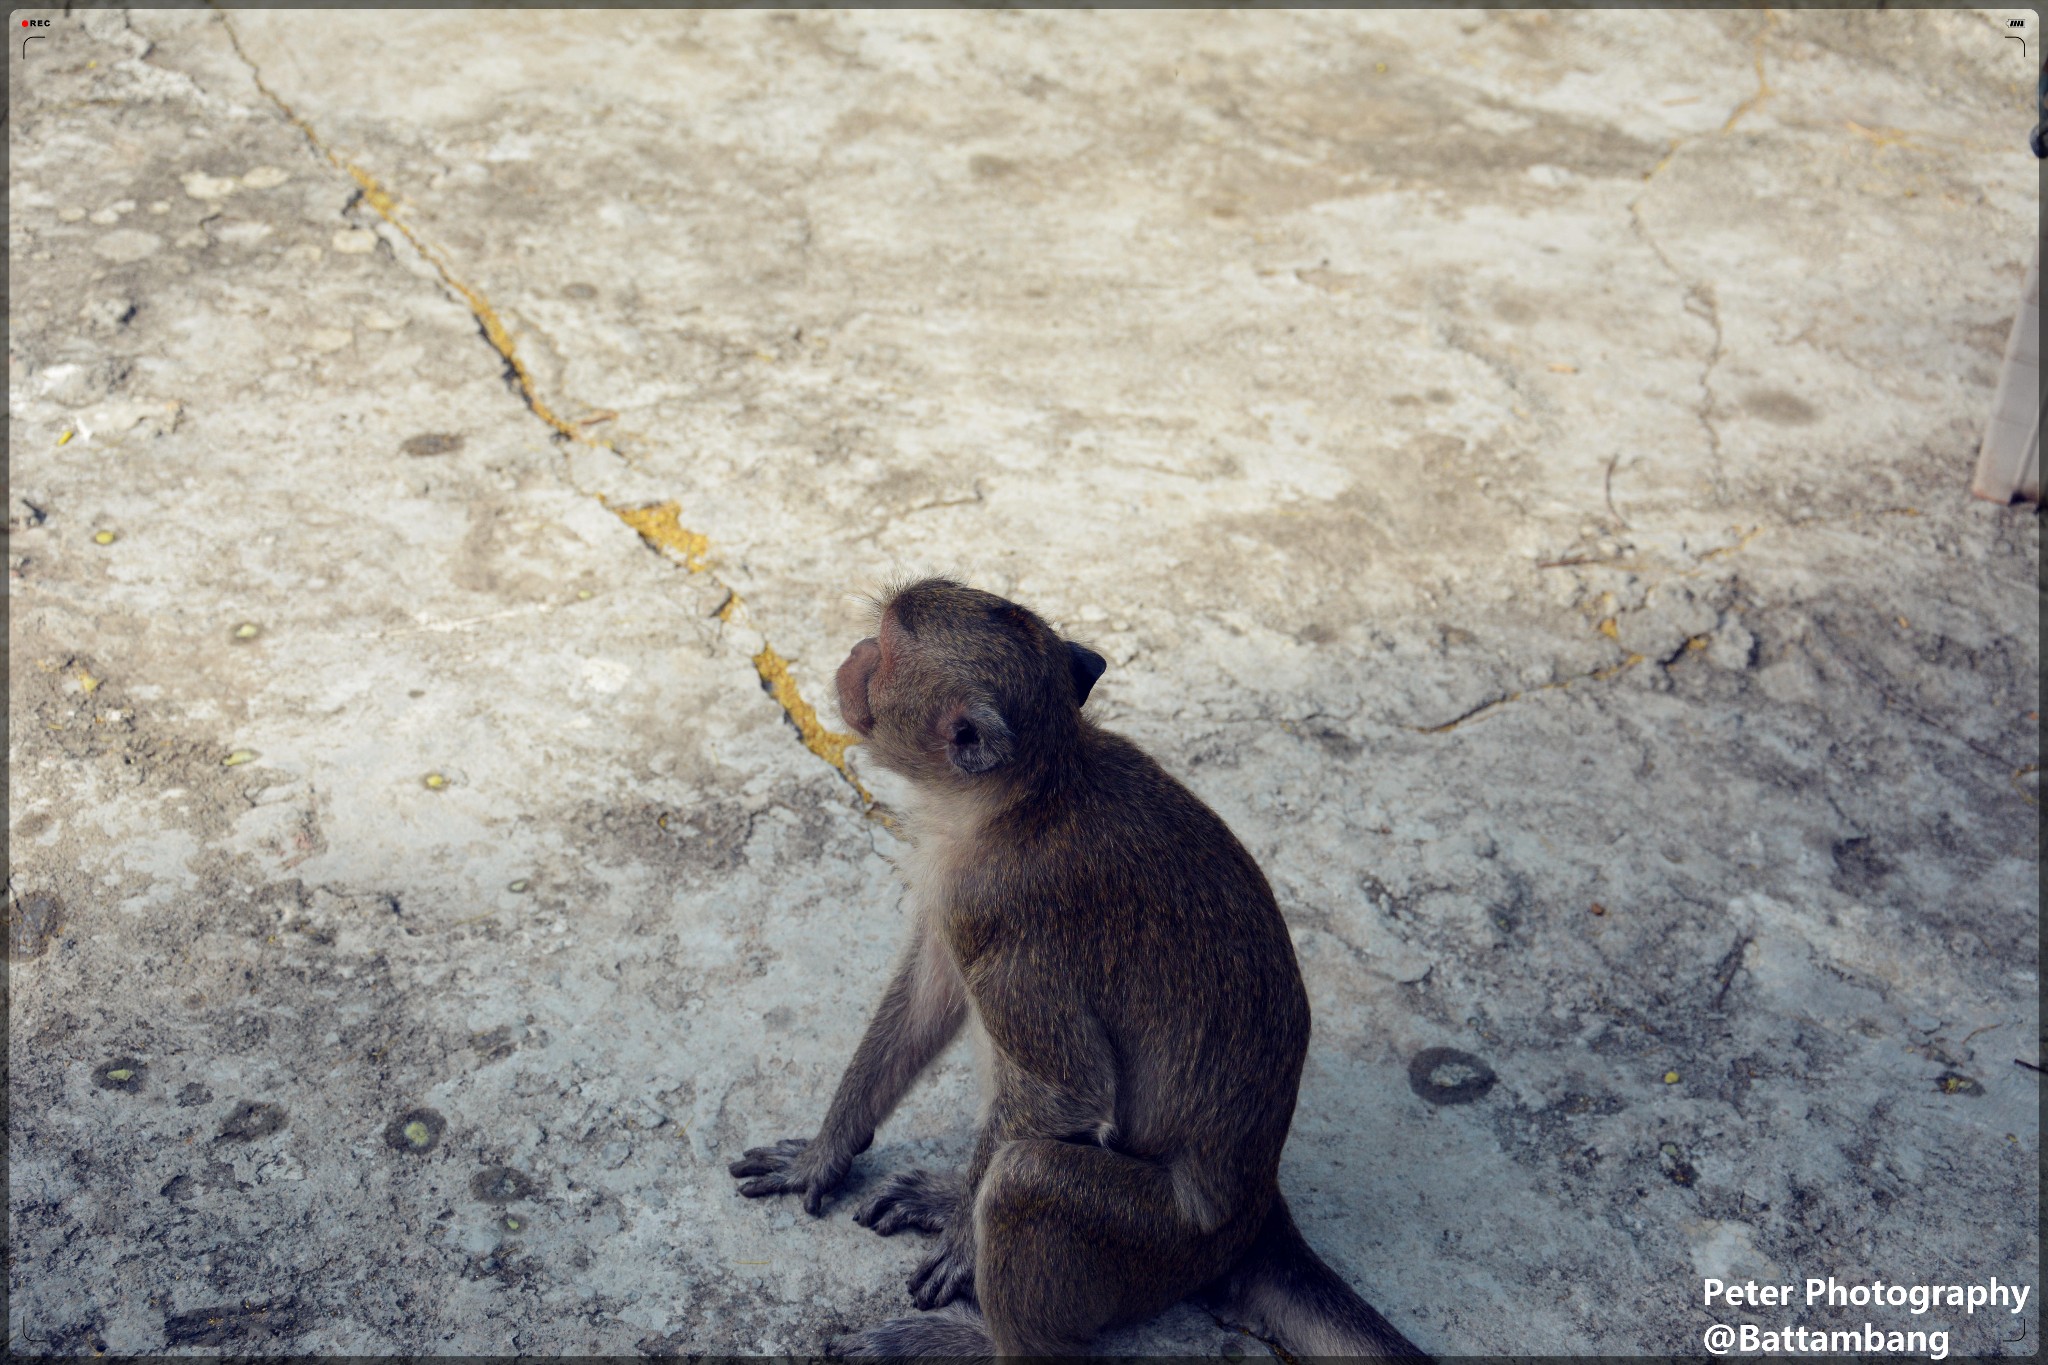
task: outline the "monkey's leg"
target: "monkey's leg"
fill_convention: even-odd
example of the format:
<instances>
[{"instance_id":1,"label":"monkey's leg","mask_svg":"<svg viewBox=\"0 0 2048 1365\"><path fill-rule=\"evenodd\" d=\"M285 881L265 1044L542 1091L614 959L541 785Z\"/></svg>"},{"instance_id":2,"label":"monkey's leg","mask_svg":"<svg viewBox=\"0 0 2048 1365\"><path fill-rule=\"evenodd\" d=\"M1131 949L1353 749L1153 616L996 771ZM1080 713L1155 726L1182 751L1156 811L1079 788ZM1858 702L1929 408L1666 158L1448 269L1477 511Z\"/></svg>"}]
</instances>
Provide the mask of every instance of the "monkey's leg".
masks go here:
<instances>
[{"instance_id":1,"label":"monkey's leg","mask_svg":"<svg viewBox=\"0 0 2048 1365\"><path fill-rule=\"evenodd\" d=\"M728 1168L731 1175L746 1179L739 1191L749 1197L800 1191L807 1213L821 1214L825 1197L842 1182L854 1158L871 1144L876 1126L897 1106L907 1089L960 1029L966 1017L965 992L945 948L921 928L905 953L837 1089L816 1139L786 1139L771 1146L751 1148Z\"/></svg>"},{"instance_id":2,"label":"monkey's leg","mask_svg":"<svg viewBox=\"0 0 2048 1365\"><path fill-rule=\"evenodd\" d=\"M1030 1139L1003 1144L983 1180L974 1209L977 1250L976 1294L993 1340L1002 1356L1078 1354L1106 1326L1140 1320L1163 1310L1218 1273L1234 1249L1188 1223L1177 1208L1170 1170L1102 1147L1055 1140Z\"/></svg>"}]
</instances>

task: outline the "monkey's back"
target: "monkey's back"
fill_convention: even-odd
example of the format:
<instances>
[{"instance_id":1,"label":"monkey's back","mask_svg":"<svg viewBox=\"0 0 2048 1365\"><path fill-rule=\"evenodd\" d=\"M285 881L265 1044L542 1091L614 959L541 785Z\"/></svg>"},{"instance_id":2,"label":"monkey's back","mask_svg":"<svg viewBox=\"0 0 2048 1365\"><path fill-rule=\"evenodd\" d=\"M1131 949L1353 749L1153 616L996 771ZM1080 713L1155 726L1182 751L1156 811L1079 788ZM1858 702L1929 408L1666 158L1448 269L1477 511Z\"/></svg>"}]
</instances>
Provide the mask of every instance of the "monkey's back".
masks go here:
<instances>
[{"instance_id":1,"label":"monkey's back","mask_svg":"<svg viewBox=\"0 0 2048 1365\"><path fill-rule=\"evenodd\" d=\"M1268 1201L1293 1109L1309 1032L1309 1009L1289 935L1266 878L1223 820L1133 743L1083 722L1079 763L1057 797L990 823L983 837L1010 845L995 862L1018 869L1014 884L976 886L975 894L999 897L1020 941L1008 946L1076 985L1105 1034L1117 1073L1114 1147L1173 1166L1225 1222Z\"/></svg>"}]
</instances>

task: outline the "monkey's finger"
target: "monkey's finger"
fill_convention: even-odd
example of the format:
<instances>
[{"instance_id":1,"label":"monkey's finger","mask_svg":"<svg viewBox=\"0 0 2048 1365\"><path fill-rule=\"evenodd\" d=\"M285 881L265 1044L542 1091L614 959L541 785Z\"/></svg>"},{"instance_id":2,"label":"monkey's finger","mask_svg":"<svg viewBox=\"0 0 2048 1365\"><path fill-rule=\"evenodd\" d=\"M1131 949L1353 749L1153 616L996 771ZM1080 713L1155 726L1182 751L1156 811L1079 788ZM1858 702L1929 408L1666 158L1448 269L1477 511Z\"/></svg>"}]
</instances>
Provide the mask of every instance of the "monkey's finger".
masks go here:
<instances>
[{"instance_id":1,"label":"monkey's finger","mask_svg":"<svg viewBox=\"0 0 2048 1365\"><path fill-rule=\"evenodd\" d=\"M907 1282L907 1286L914 1300L923 1308L934 1306L924 1302L928 1288L936 1275L945 1255L941 1252L928 1257L912 1274Z\"/></svg>"},{"instance_id":2,"label":"monkey's finger","mask_svg":"<svg viewBox=\"0 0 2048 1365\"><path fill-rule=\"evenodd\" d=\"M901 1206L888 1198L874 1200L856 1215L856 1221L883 1236L890 1236L906 1225L907 1217Z\"/></svg>"},{"instance_id":3,"label":"monkey's finger","mask_svg":"<svg viewBox=\"0 0 2048 1365\"><path fill-rule=\"evenodd\" d=\"M786 1192L790 1188L786 1180L778 1174L772 1174L748 1181L739 1187L739 1192L745 1197L756 1198Z\"/></svg>"},{"instance_id":4,"label":"monkey's finger","mask_svg":"<svg viewBox=\"0 0 2048 1365\"><path fill-rule=\"evenodd\" d=\"M803 1205L807 1213L815 1217L822 1214L827 1191L823 1186L811 1186L804 1191Z\"/></svg>"},{"instance_id":5,"label":"monkey's finger","mask_svg":"<svg viewBox=\"0 0 2048 1365\"><path fill-rule=\"evenodd\" d=\"M972 1288L973 1270L972 1262L949 1249L932 1256L911 1279L912 1298L920 1309L927 1311L941 1307L959 1298Z\"/></svg>"},{"instance_id":6,"label":"monkey's finger","mask_svg":"<svg viewBox=\"0 0 2048 1365\"><path fill-rule=\"evenodd\" d=\"M786 1164L780 1159L771 1155L762 1155L758 1151L746 1154L742 1159L735 1161L728 1166L729 1174L734 1177L759 1176L780 1172Z\"/></svg>"}]
</instances>

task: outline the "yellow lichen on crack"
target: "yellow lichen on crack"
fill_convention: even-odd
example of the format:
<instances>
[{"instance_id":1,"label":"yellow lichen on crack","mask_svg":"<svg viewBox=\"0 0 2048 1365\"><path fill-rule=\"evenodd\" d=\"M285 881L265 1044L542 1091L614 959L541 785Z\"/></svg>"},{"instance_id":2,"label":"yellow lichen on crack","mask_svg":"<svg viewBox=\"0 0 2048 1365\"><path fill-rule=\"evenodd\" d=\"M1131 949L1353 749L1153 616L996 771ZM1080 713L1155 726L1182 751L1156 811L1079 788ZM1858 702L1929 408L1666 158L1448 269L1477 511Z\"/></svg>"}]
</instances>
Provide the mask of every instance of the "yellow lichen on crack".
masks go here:
<instances>
[{"instance_id":1,"label":"yellow lichen on crack","mask_svg":"<svg viewBox=\"0 0 2048 1365\"><path fill-rule=\"evenodd\" d=\"M764 641L763 648L751 659L763 686L784 710L808 749L840 772L870 806L874 799L846 764L846 750L860 742L858 737L827 730L817 716L814 708L802 697L790 672L788 662Z\"/></svg>"},{"instance_id":2,"label":"yellow lichen on crack","mask_svg":"<svg viewBox=\"0 0 2048 1365\"><path fill-rule=\"evenodd\" d=\"M1739 552L1747 548L1749 544L1772 528L1764 525L1758 525L1741 534L1734 543L1705 551L1698 556L1692 569L1697 570L1701 564L1718 557Z\"/></svg>"},{"instance_id":3,"label":"yellow lichen on crack","mask_svg":"<svg viewBox=\"0 0 2048 1365\"><path fill-rule=\"evenodd\" d=\"M703 534L687 529L680 524L680 504L670 501L662 503L629 508L607 507L653 547L674 553L689 572L701 572L708 568L709 538ZM720 612L728 613L738 594L732 594Z\"/></svg>"},{"instance_id":4,"label":"yellow lichen on crack","mask_svg":"<svg viewBox=\"0 0 2048 1365\"><path fill-rule=\"evenodd\" d=\"M331 149L304 117L267 85L225 12L220 17L232 48L246 66L257 89L297 129L316 153L354 180L364 202L430 264L444 284L463 299L489 345L501 358L531 412L566 440L621 455L613 443L592 437L551 410L517 351L516 340L484 293L457 276L445 259L400 216L396 199L370 172ZM765 641L751 660L765 689L782 708L807 748L838 771L873 815L875 799L852 773L845 760L846 749L859 742L858 737L826 730L798 689L785 660ZM601 492L592 494L657 551L672 552L687 572L709 571L710 538L680 525L680 506L673 501L618 509ZM737 593L728 588L728 596L715 615L722 622L730 623L743 605ZM605 421L617 415L600 409Z\"/></svg>"},{"instance_id":5,"label":"yellow lichen on crack","mask_svg":"<svg viewBox=\"0 0 2048 1365\"><path fill-rule=\"evenodd\" d=\"M615 449L607 442L592 439L554 413L545 402L532 375L518 355L515 339L487 298L478 290L458 277L439 253L423 240L399 214L396 200L369 171L335 152L297 111L262 80L260 69L243 47L232 23L221 15L231 46L247 66L253 83L326 161L352 178L365 203L410 244L449 287L463 298L487 341L503 360L529 408L543 421L566 439L610 450Z\"/></svg>"},{"instance_id":6,"label":"yellow lichen on crack","mask_svg":"<svg viewBox=\"0 0 2048 1365\"><path fill-rule=\"evenodd\" d=\"M845 750L860 742L858 737L828 730L818 718L814 707L802 697L786 660L764 640L762 649L750 658L765 691L780 705L807 749L839 771L871 810L875 800L846 764ZM637 507L606 507L640 535L650 547L667 554L692 573L709 571L709 537L680 525L680 504L671 501ZM744 614L744 601L736 591L727 586L726 598L712 615L722 623L733 624Z\"/></svg>"}]
</instances>

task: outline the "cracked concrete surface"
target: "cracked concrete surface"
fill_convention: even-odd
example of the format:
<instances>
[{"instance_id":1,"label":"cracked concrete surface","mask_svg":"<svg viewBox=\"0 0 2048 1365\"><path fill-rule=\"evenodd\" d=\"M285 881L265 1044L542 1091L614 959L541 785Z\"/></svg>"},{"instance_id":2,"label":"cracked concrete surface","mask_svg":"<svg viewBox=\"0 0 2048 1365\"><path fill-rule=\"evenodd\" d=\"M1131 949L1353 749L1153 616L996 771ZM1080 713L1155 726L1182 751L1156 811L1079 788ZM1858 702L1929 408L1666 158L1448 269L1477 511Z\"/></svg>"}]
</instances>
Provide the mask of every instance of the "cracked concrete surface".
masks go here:
<instances>
[{"instance_id":1,"label":"cracked concrete surface","mask_svg":"<svg viewBox=\"0 0 2048 1365\"><path fill-rule=\"evenodd\" d=\"M1282 1180L1313 1243L1418 1343L1440 1353L1684 1352L1707 1324L1702 1275L2038 1281L2038 975L2038 536L2033 515L1969 500L1967 478L2039 215L2030 80L1997 10L1978 13L297 13L61 14L11 82L9 1342L13 1352L796 1352L903 1305L916 1247L734 1195L722 1164L745 1144L809 1131L879 985L901 923L885 785L837 731L828 685L873 586L945 569L1030 602L1111 659L1094 707L1187 779L1263 860L1294 928L1318 1026ZM856 1180L964 1156L975 1090L966 1051L950 1053L865 1157ZM1135 1353L1264 1350L1186 1307L1105 1344ZM1955 1354L2035 1354L2040 1319L1955 1315Z\"/></svg>"}]
</instances>

